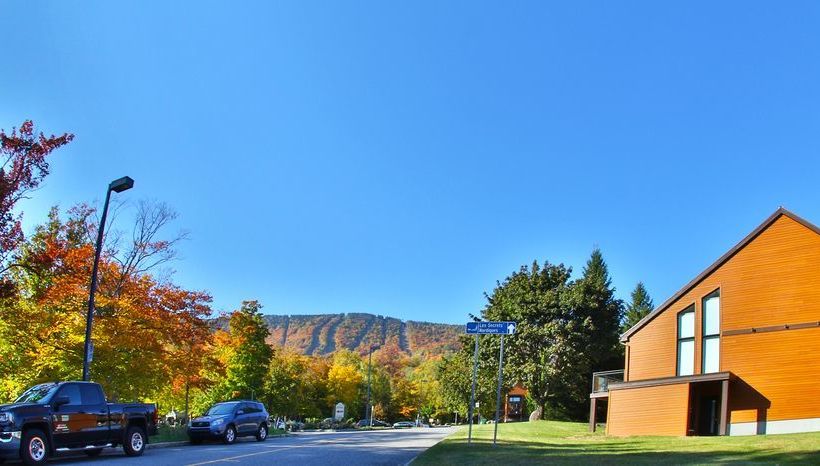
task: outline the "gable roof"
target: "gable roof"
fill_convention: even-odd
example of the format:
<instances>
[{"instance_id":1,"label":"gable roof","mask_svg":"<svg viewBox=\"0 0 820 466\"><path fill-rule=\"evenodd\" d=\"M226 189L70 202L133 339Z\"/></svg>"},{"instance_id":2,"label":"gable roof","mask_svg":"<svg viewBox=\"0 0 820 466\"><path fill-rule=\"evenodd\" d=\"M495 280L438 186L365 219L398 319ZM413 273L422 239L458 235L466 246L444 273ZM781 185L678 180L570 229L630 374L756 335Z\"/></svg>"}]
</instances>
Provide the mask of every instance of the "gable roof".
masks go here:
<instances>
[{"instance_id":1,"label":"gable roof","mask_svg":"<svg viewBox=\"0 0 820 466\"><path fill-rule=\"evenodd\" d=\"M648 323L674 303L681 297L700 283L704 279L730 259L739 251L753 240L776 221L780 216L785 216L799 223L809 229L820 235L820 228L782 207L780 207L762 223L749 234L706 269L672 296L643 318L621 336L621 342L625 342Z\"/></svg>"}]
</instances>

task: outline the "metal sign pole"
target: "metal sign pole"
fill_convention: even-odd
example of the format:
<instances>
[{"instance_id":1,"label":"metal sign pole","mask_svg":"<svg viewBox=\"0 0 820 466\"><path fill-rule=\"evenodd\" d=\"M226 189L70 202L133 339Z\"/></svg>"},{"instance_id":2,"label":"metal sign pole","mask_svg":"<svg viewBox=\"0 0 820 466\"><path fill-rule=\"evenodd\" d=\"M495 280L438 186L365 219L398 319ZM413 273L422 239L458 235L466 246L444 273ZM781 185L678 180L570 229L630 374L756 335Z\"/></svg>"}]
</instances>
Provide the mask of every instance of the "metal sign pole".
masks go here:
<instances>
[{"instance_id":1,"label":"metal sign pole","mask_svg":"<svg viewBox=\"0 0 820 466\"><path fill-rule=\"evenodd\" d=\"M498 379L497 394L497 400L495 417L494 428L493 445L496 446L499 419L499 415L501 406L501 393L503 378L503 368L504 346L504 335L502 334L500 338L499 365Z\"/></svg>"},{"instance_id":2,"label":"metal sign pole","mask_svg":"<svg viewBox=\"0 0 820 466\"><path fill-rule=\"evenodd\" d=\"M473 420L476 391L476 383L478 366L479 344L479 336L477 333L475 337L474 362L471 397L468 411L469 411L468 443L471 444Z\"/></svg>"}]
</instances>

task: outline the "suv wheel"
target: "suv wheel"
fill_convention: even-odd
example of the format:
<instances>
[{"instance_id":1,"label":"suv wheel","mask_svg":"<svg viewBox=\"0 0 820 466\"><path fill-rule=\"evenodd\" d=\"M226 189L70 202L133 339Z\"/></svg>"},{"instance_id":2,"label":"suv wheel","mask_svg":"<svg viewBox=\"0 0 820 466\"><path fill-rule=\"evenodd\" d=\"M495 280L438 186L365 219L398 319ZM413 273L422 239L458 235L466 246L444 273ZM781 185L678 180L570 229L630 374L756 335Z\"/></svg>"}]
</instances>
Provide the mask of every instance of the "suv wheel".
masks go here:
<instances>
[{"instance_id":1,"label":"suv wheel","mask_svg":"<svg viewBox=\"0 0 820 466\"><path fill-rule=\"evenodd\" d=\"M262 441L266 440L266 439L268 435L268 429L265 423L261 423L257 432L256 436L256 440L261 442Z\"/></svg>"},{"instance_id":2,"label":"suv wheel","mask_svg":"<svg viewBox=\"0 0 820 466\"><path fill-rule=\"evenodd\" d=\"M43 431L36 429L32 429L25 432L22 443L21 452L20 452L23 463L30 466L44 464L48 461L49 449L48 439Z\"/></svg>"},{"instance_id":3,"label":"suv wheel","mask_svg":"<svg viewBox=\"0 0 820 466\"><path fill-rule=\"evenodd\" d=\"M145 433L142 428L135 426L131 426L127 431L123 445L123 449L126 455L132 457L141 456L144 452L146 441Z\"/></svg>"},{"instance_id":4,"label":"suv wheel","mask_svg":"<svg viewBox=\"0 0 820 466\"><path fill-rule=\"evenodd\" d=\"M224 443L229 445L234 443L236 440L237 435L235 427L233 425L229 425L226 429L223 439Z\"/></svg>"}]
</instances>

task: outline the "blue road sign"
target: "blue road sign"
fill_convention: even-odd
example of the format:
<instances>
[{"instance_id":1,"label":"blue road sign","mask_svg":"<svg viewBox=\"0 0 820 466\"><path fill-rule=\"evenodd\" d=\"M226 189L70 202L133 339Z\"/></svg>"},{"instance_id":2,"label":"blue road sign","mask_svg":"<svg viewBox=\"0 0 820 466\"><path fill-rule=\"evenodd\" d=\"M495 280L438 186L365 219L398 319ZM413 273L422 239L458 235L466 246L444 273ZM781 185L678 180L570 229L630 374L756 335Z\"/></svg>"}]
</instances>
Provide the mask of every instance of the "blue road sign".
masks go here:
<instances>
[{"instance_id":1,"label":"blue road sign","mask_svg":"<svg viewBox=\"0 0 820 466\"><path fill-rule=\"evenodd\" d=\"M511 335L515 334L516 322L508 322L467 322L465 330L467 334L486 334L507 335Z\"/></svg>"}]
</instances>

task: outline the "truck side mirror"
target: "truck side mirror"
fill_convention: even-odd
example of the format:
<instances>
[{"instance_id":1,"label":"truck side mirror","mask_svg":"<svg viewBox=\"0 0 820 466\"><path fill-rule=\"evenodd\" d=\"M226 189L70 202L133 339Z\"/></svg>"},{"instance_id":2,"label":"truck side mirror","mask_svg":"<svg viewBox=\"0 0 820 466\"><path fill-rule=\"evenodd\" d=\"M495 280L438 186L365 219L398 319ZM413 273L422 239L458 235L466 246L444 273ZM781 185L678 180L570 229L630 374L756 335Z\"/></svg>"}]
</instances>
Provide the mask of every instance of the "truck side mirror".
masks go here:
<instances>
[{"instance_id":1,"label":"truck side mirror","mask_svg":"<svg viewBox=\"0 0 820 466\"><path fill-rule=\"evenodd\" d=\"M62 406L70 403L70 398L66 396L60 396L55 399L53 403L54 408L57 410Z\"/></svg>"}]
</instances>

